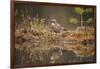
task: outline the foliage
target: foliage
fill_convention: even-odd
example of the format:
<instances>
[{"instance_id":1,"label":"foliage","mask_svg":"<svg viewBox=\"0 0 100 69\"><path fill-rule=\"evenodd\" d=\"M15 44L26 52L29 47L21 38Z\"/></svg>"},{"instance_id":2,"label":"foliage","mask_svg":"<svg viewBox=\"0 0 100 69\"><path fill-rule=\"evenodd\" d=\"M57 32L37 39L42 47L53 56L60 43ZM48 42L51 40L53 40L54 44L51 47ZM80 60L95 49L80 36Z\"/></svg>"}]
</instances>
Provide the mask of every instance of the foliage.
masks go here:
<instances>
[{"instance_id":1,"label":"foliage","mask_svg":"<svg viewBox=\"0 0 100 69\"><path fill-rule=\"evenodd\" d=\"M89 8L85 9L85 12L89 12L92 13L93 11L93 9L92 8Z\"/></svg>"},{"instance_id":2,"label":"foliage","mask_svg":"<svg viewBox=\"0 0 100 69\"><path fill-rule=\"evenodd\" d=\"M76 7L75 10L76 13L82 15L84 11L84 9L80 7Z\"/></svg>"},{"instance_id":3,"label":"foliage","mask_svg":"<svg viewBox=\"0 0 100 69\"><path fill-rule=\"evenodd\" d=\"M92 23L93 22L93 18L88 18L87 23Z\"/></svg>"},{"instance_id":4,"label":"foliage","mask_svg":"<svg viewBox=\"0 0 100 69\"><path fill-rule=\"evenodd\" d=\"M75 24L79 23L77 19L75 18L70 18L70 23Z\"/></svg>"},{"instance_id":5,"label":"foliage","mask_svg":"<svg viewBox=\"0 0 100 69\"><path fill-rule=\"evenodd\" d=\"M83 23L88 23L89 24L93 22L93 18L91 17L88 18L87 21L84 21L83 17L84 15L84 13L92 13L93 11L93 9L91 8L85 8L85 9L82 7L75 7L75 12L80 15L80 19L81 18L79 22L77 18L70 18L70 23L76 24L79 23L81 24L81 27L83 27Z\"/></svg>"}]
</instances>

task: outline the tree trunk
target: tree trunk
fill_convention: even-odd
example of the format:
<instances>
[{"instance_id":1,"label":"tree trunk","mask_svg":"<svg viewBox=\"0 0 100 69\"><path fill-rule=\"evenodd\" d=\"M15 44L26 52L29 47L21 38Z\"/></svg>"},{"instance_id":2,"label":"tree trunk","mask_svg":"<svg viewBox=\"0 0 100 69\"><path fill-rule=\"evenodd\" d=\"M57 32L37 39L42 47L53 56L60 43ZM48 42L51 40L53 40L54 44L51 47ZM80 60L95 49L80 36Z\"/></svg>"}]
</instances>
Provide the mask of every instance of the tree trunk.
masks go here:
<instances>
[{"instance_id":1,"label":"tree trunk","mask_svg":"<svg viewBox=\"0 0 100 69\"><path fill-rule=\"evenodd\" d=\"M83 27L83 15L81 13L81 27Z\"/></svg>"}]
</instances>

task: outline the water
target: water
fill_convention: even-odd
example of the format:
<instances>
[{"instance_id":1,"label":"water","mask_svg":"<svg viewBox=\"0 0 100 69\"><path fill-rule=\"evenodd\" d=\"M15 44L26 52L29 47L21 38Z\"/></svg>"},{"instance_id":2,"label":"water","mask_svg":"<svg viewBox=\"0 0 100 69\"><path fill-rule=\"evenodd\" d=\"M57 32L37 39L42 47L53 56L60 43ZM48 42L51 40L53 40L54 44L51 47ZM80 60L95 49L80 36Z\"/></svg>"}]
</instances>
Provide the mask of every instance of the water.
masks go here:
<instances>
[{"instance_id":1,"label":"water","mask_svg":"<svg viewBox=\"0 0 100 69\"><path fill-rule=\"evenodd\" d=\"M57 40L52 41L48 39L49 40L37 39L39 38L35 39L31 39L25 40L24 38L24 41L21 37L20 41L23 41L19 43L18 41L17 44L18 45L21 47L17 48L16 49L16 65L27 64L47 64L66 63L66 64L71 63L75 63L90 62L94 62L95 60L95 47L94 43L95 44L93 40L87 42L83 42L67 41L63 39Z\"/></svg>"}]
</instances>

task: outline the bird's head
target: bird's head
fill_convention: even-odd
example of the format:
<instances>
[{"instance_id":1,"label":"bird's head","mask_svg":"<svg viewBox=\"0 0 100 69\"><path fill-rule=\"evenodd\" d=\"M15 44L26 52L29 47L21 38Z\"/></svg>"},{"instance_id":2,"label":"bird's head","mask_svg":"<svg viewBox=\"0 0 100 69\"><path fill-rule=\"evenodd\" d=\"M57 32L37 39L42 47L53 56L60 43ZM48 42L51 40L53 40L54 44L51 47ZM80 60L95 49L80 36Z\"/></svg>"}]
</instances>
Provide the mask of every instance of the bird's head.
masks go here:
<instances>
[{"instance_id":1,"label":"bird's head","mask_svg":"<svg viewBox=\"0 0 100 69\"><path fill-rule=\"evenodd\" d=\"M56 23L56 19L52 19L51 22L52 23Z\"/></svg>"}]
</instances>

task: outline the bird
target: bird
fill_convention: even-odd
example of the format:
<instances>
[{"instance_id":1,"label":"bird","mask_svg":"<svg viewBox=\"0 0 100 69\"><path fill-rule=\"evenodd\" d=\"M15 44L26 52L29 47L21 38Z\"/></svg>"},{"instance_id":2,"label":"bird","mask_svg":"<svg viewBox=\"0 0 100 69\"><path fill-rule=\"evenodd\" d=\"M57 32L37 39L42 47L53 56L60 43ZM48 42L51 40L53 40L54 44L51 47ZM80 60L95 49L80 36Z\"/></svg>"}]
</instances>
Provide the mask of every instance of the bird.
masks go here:
<instances>
[{"instance_id":1,"label":"bird","mask_svg":"<svg viewBox=\"0 0 100 69\"><path fill-rule=\"evenodd\" d=\"M56 33L60 33L62 31L63 27L60 27L62 26L58 23L57 23L56 19L52 19L51 22L51 26L52 30Z\"/></svg>"}]
</instances>

